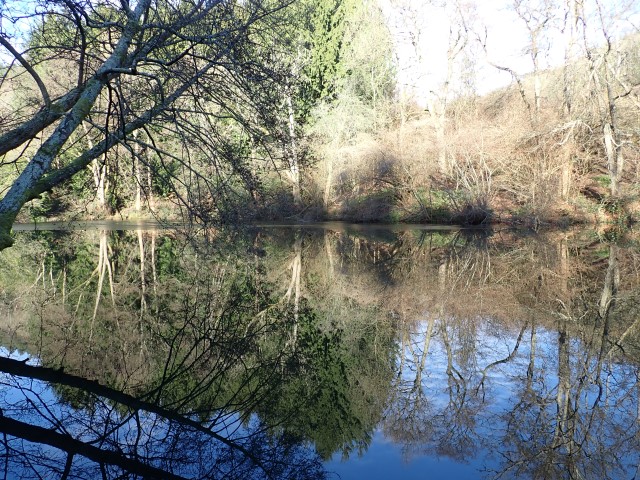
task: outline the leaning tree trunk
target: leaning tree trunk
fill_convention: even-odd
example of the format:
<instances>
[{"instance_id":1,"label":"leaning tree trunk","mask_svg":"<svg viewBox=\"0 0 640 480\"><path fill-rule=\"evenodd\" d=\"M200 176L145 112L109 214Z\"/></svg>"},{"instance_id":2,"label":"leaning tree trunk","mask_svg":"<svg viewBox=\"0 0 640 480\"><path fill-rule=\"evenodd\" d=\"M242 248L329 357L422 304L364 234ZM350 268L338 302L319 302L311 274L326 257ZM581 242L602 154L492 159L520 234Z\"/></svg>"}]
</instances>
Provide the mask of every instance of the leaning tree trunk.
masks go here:
<instances>
[{"instance_id":1,"label":"leaning tree trunk","mask_svg":"<svg viewBox=\"0 0 640 480\"><path fill-rule=\"evenodd\" d=\"M607 158L607 166L610 179L610 193L612 197L617 197L619 193L619 182L623 166L623 158L620 147L620 143L617 141L615 129L612 123L606 123L604 126L604 141Z\"/></svg>"},{"instance_id":2,"label":"leaning tree trunk","mask_svg":"<svg viewBox=\"0 0 640 480\"><path fill-rule=\"evenodd\" d=\"M610 193L613 198L617 197L619 193L619 181L622 174L623 166L623 158L621 150L621 144L617 129L617 116L615 100L612 90L612 84L613 80L609 72L609 52L605 55L604 62L604 93L606 101L606 110L603 131L603 138L607 160L607 167L610 179Z\"/></svg>"},{"instance_id":3,"label":"leaning tree trunk","mask_svg":"<svg viewBox=\"0 0 640 480\"><path fill-rule=\"evenodd\" d=\"M138 33L140 26L140 20L152 0L142 0L136 7L135 11L131 13L125 28L112 54L104 63L96 73L85 85L78 99L70 110L62 119L53 132L41 146L15 181L0 202L0 250L13 245L13 240L10 234L11 228L20 210L26 202L34 198L32 190L48 171L63 146L74 132L87 117L113 71L120 70L127 60L127 53L134 36Z\"/></svg>"}]
</instances>

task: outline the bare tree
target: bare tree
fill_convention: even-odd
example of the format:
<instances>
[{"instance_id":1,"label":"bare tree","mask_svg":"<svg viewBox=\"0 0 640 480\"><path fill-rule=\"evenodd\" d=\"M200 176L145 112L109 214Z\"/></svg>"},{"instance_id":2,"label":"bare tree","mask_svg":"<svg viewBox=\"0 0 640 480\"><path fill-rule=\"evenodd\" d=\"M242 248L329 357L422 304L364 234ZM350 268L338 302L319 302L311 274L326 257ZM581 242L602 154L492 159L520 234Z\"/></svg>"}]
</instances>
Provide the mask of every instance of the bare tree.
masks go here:
<instances>
[{"instance_id":1,"label":"bare tree","mask_svg":"<svg viewBox=\"0 0 640 480\"><path fill-rule=\"evenodd\" d=\"M267 44L274 32L265 23L291 0L242 2L215 0L186 0L178 2L142 0L136 3L98 4L69 0L56 0L41 3L7 4L2 9L3 24L28 17L36 26L28 43L17 46L6 28L0 32L0 45L12 57L0 80L0 89L7 91L18 80L27 77L40 96L11 108L0 129L0 169L15 177L0 201L0 249L11 245L10 227L24 204L71 178L97 159L127 152L132 158L138 154L136 144L154 154L156 173L161 169L179 202L192 207L196 199L210 202L229 189L229 175L240 175L250 188L252 183L240 157L226 145L220 121L236 124L243 134L258 141L272 134L274 98L272 84L281 77ZM56 66L73 72L73 82L58 84L50 72L54 61ZM84 136L92 142L76 156L70 147ZM191 213L206 220L207 210L193 208ZM195 169L196 158L208 168ZM141 129L147 134L136 139L134 132ZM16 10L26 5L32 9L25 13ZM168 146L168 138L174 142L174 149ZM83 136L81 125L89 126Z\"/></svg>"},{"instance_id":2,"label":"bare tree","mask_svg":"<svg viewBox=\"0 0 640 480\"><path fill-rule=\"evenodd\" d=\"M528 35L529 44L527 50L532 62L532 72L534 83L534 106L536 117L539 112L541 105L542 88L541 83L541 67L540 58L544 53L545 48L543 44L545 34L554 16L554 5L552 0L543 0L537 4L521 0L514 0L513 5L514 10L520 19L525 23Z\"/></svg>"},{"instance_id":3,"label":"bare tree","mask_svg":"<svg viewBox=\"0 0 640 480\"><path fill-rule=\"evenodd\" d=\"M629 94L636 85L627 86L623 80L623 54L617 47L612 29L611 18L607 18L607 13L603 4L598 0L594 0L597 15L595 20L598 26L605 45L599 49L591 48L588 43L586 31L586 24L583 30L583 39L590 72L590 79L592 83L592 93L595 97L599 110L598 115L602 125L602 140L606 155L607 165L610 181L610 193L612 197L618 197L620 179L623 173L624 161L622 150L623 142L623 137L617 111L619 100ZM583 4L582 11L583 21L586 22ZM618 83L622 83L623 91L618 87Z\"/></svg>"},{"instance_id":4,"label":"bare tree","mask_svg":"<svg viewBox=\"0 0 640 480\"><path fill-rule=\"evenodd\" d=\"M569 121L584 121L600 132L596 137L606 161L606 168L610 181L610 194L613 198L620 196L620 184L624 171L624 148L628 143L629 129L620 113L621 107L636 112L640 107L637 90L640 82L629 60L628 48L625 44L624 36L637 30L631 21L638 8L633 2L621 2L609 3L598 0L587 1L568 0L565 9L565 60L563 86L563 97L564 109ZM583 73L585 80L581 83L574 72ZM583 85L584 94L580 95L576 89Z\"/></svg>"},{"instance_id":5,"label":"bare tree","mask_svg":"<svg viewBox=\"0 0 640 480\"><path fill-rule=\"evenodd\" d=\"M447 175L451 174L454 167L448 153L446 137L446 125L449 107L456 84L457 72L470 41L470 25L475 15L475 4L470 1L457 0L453 2L442 2L434 0L421 4L404 0L391 0L388 7L394 10L396 37L402 39L404 45L398 46L398 50L410 52L409 58L410 72L402 73L406 79L401 94L406 97L421 104L427 111L435 130L438 168L440 172ZM433 18L447 22L446 43L441 46L430 43L429 32L437 28Z\"/></svg>"}]
</instances>

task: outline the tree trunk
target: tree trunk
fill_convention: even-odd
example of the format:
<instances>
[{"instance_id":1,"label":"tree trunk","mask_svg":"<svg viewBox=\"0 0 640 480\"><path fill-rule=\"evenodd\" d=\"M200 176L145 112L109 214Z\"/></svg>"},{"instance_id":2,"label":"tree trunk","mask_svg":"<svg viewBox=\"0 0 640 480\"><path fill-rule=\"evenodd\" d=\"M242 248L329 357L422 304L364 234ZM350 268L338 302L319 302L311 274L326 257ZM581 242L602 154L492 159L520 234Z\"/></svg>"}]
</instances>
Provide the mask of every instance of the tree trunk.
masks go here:
<instances>
[{"instance_id":1,"label":"tree trunk","mask_svg":"<svg viewBox=\"0 0 640 480\"><path fill-rule=\"evenodd\" d=\"M135 155L133 159L134 163L135 181L136 185L135 188L136 192L135 197L135 208L136 212L141 212L141 200L142 192L141 194L142 184L142 178L139 158Z\"/></svg>"},{"instance_id":2,"label":"tree trunk","mask_svg":"<svg viewBox=\"0 0 640 480\"><path fill-rule=\"evenodd\" d=\"M107 190L106 181L106 165L102 164L97 159L92 162L91 167L93 175L95 188L96 188L96 197L99 207L106 211L106 188Z\"/></svg>"},{"instance_id":3,"label":"tree trunk","mask_svg":"<svg viewBox=\"0 0 640 480\"><path fill-rule=\"evenodd\" d=\"M301 289L301 266L302 244L302 238L300 234L297 234L294 246L294 257L290 265L291 271L291 278L289 286L285 296L286 301L290 302L293 293L293 327L291 337L291 344L295 350L297 343Z\"/></svg>"},{"instance_id":4,"label":"tree trunk","mask_svg":"<svg viewBox=\"0 0 640 480\"><path fill-rule=\"evenodd\" d=\"M579 19L577 0L568 0L566 13L564 30L565 44L563 75L563 105L565 114L571 120L573 104L573 90L574 90L572 73L570 69L573 64L574 69L578 59L577 50L577 43L576 38Z\"/></svg>"},{"instance_id":5,"label":"tree trunk","mask_svg":"<svg viewBox=\"0 0 640 480\"><path fill-rule=\"evenodd\" d=\"M30 191L49 170L54 160L63 146L85 118L89 115L90 111L108 80L111 71L121 68L126 61L129 47L140 26L139 21L149 6L151 0L142 0L137 5L135 11L130 14L129 19L112 54L102 65L97 72L86 84L78 99L70 110L62 119L53 132L41 146L11 186L9 190L0 202L0 250L13 244L13 240L10 234L11 227L23 205L30 200Z\"/></svg>"},{"instance_id":6,"label":"tree trunk","mask_svg":"<svg viewBox=\"0 0 640 480\"><path fill-rule=\"evenodd\" d=\"M558 334L558 350L557 354L558 360L558 381L556 397L556 425L551 445L553 449L566 442L566 434L568 425L570 396L570 370L571 372L569 346L570 341L567 331L567 319L562 319Z\"/></svg>"},{"instance_id":7,"label":"tree trunk","mask_svg":"<svg viewBox=\"0 0 640 480\"><path fill-rule=\"evenodd\" d=\"M146 310L146 275L145 277L146 272L145 257L146 259L144 244L144 239L142 230L138 229L137 234L139 246L140 272L140 319L141 321Z\"/></svg>"},{"instance_id":8,"label":"tree trunk","mask_svg":"<svg viewBox=\"0 0 640 480\"><path fill-rule=\"evenodd\" d=\"M541 82L540 73L538 56L539 52L538 49L537 34L532 33L531 38L531 54L533 67L534 87L534 119L537 123L541 107L541 91L542 87Z\"/></svg>"},{"instance_id":9,"label":"tree trunk","mask_svg":"<svg viewBox=\"0 0 640 480\"><path fill-rule=\"evenodd\" d=\"M331 153L325 155L326 175L324 192L323 197L323 204L326 213L328 211L331 198L331 192L333 184L333 157Z\"/></svg>"},{"instance_id":10,"label":"tree trunk","mask_svg":"<svg viewBox=\"0 0 640 480\"><path fill-rule=\"evenodd\" d=\"M617 259L617 247L611 244L609 254L609 261L604 283L599 302L599 312L600 318L606 321L610 310L614 304L619 286L620 278L620 274Z\"/></svg>"},{"instance_id":11,"label":"tree trunk","mask_svg":"<svg viewBox=\"0 0 640 480\"><path fill-rule=\"evenodd\" d=\"M619 195L619 181L623 166L623 158L620 149L620 143L617 141L614 126L610 123L605 123L603 131L605 148L607 159L607 166L610 178L610 193L613 198Z\"/></svg>"},{"instance_id":12,"label":"tree trunk","mask_svg":"<svg viewBox=\"0 0 640 480\"><path fill-rule=\"evenodd\" d=\"M562 165L561 172L561 176L560 193L562 200L568 200L571 187L572 159L568 156Z\"/></svg>"},{"instance_id":13,"label":"tree trunk","mask_svg":"<svg viewBox=\"0 0 640 480\"><path fill-rule=\"evenodd\" d=\"M106 163L102 163L96 158L91 164L91 170L93 175L94 183L96 190L96 198L99 206L104 212L106 209L106 178L107 168ZM82 127L87 138L89 149L93 149L95 146L93 141L89 136L89 130L86 125L86 122L82 122Z\"/></svg>"},{"instance_id":14,"label":"tree trunk","mask_svg":"<svg viewBox=\"0 0 640 480\"><path fill-rule=\"evenodd\" d=\"M437 160L438 168L441 174L449 176L451 172L451 166L448 161L447 155L446 134L445 136L446 107L443 100L434 96L429 99L428 110L435 130L436 138Z\"/></svg>"},{"instance_id":15,"label":"tree trunk","mask_svg":"<svg viewBox=\"0 0 640 480\"><path fill-rule=\"evenodd\" d=\"M154 211L154 199L153 190L152 175L151 166L148 164L146 168L147 192L147 198L148 206L149 210Z\"/></svg>"},{"instance_id":16,"label":"tree trunk","mask_svg":"<svg viewBox=\"0 0 640 480\"><path fill-rule=\"evenodd\" d=\"M292 96L290 87L287 87L285 94L286 100L288 119L288 131L289 135L288 156L288 176L292 184L292 191L294 203L298 208L301 204L301 195L299 169L295 114L293 104Z\"/></svg>"}]
</instances>

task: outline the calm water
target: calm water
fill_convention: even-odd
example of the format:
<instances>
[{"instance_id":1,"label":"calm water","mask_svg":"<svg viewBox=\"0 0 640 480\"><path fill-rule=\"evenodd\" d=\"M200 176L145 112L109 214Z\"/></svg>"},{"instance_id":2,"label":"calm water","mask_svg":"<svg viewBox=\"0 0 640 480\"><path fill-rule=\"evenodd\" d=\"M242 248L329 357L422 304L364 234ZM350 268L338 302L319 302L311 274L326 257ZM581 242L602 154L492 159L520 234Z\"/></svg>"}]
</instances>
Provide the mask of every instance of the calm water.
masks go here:
<instances>
[{"instance_id":1,"label":"calm water","mask_svg":"<svg viewBox=\"0 0 640 480\"><path fill-rule=\"evenodd\" d=\"M640 457L640 258L635 237L576 231L520 236L508 231L492 232L366 227L337 224L307 228L261 228L245 234L205 231L186 233L178 230L132 225L96 224L34 232L25 227L18 232L15 246L0 253L0 450L0 478L234 478L359 479L636 478Z\"/></svg>"}]
</instances>

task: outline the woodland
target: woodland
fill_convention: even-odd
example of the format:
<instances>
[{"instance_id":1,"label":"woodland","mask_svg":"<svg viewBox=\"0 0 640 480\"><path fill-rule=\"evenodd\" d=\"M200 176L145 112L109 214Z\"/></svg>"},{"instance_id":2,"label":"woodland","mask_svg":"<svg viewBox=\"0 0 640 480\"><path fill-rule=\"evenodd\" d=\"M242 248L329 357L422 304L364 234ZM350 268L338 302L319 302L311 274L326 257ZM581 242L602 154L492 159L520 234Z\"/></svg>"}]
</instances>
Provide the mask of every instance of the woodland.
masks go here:
<instances>
[{"instance_id":1,"label":"woodland","mask_svg":"<svg viewBox=\"0 0 640 480\"><path fill-rule=\"evenodd\" d=\"M631 227L640 214L638 144L640 132L640 4L634 0L72 0L9 0L0 2L0 317L0 462L7 478L332 478L335 461L375 455L380 436L402 452L402 465L428 457L481 471L490 478L631 478L640 464L640 364L638 240ZM526 236L510 226L541 231ZM501 43L516 55L499 55Z\"/></svg>"},{"instance_id":2,"label":"woodland","mask_svg":"<svg viewBox=\"0 0 640 480\"><path fill-rule=\"evenodd\" d=\"M518 62L491 56L495 30L482 23L481 4L463 0L418 2L403 0L136 0L3 1L0 11L0 249L13 244L13 222L108 218L155 218L201 224L335 220L387 223L517 224L535 228L546 224L599 223L630 224L638 211L638 142L640 103L640 64L635 2L594 0L505 0L503 11L524 39ZM510 82L497 88L480 84L481 68L505 74ZM426 40L435 18L446 18L447 29L437 45ZM440 76L426 80L438 63ZM560 63L549 60L560 52Z\"/></svg>"}]
</instances>

